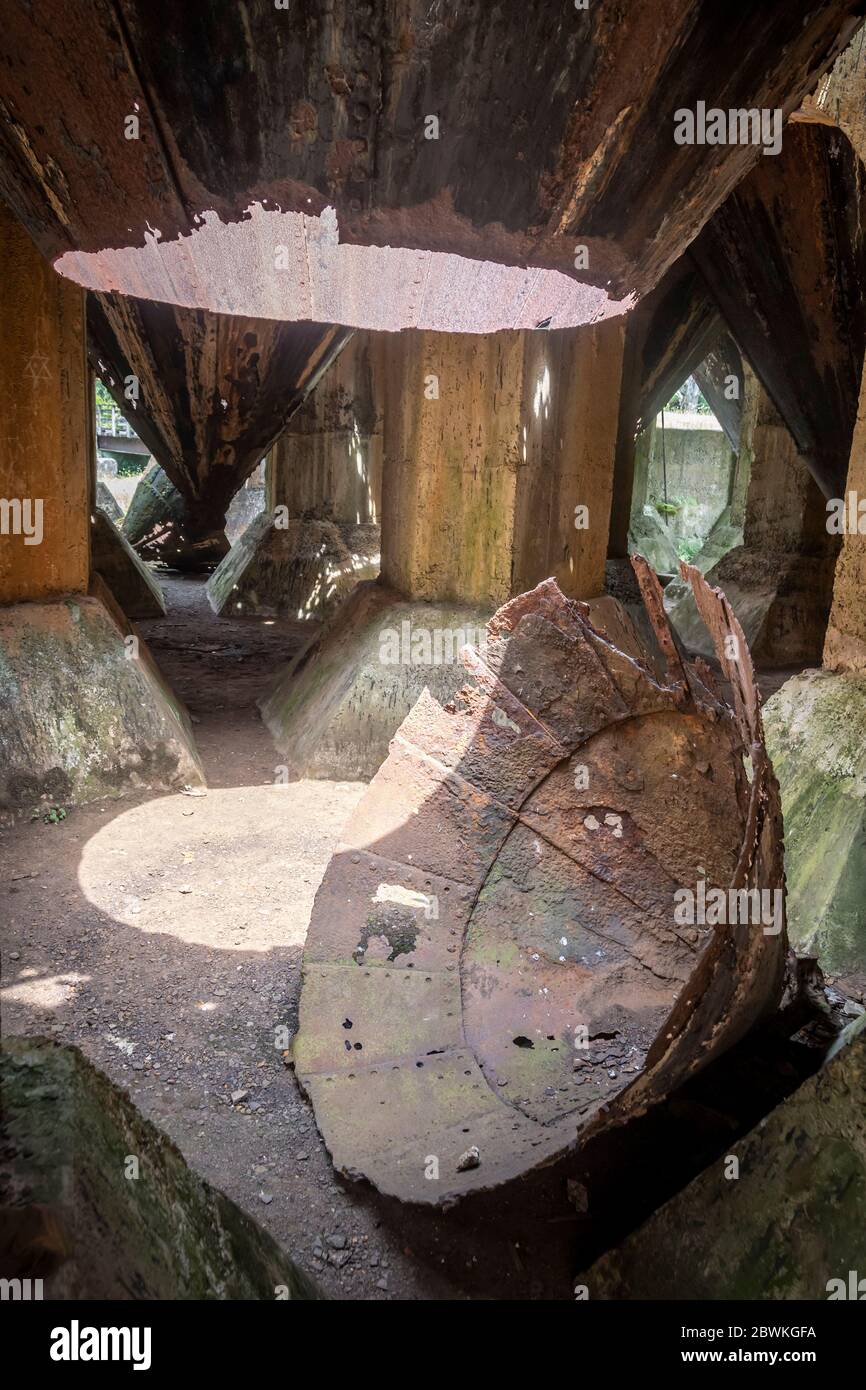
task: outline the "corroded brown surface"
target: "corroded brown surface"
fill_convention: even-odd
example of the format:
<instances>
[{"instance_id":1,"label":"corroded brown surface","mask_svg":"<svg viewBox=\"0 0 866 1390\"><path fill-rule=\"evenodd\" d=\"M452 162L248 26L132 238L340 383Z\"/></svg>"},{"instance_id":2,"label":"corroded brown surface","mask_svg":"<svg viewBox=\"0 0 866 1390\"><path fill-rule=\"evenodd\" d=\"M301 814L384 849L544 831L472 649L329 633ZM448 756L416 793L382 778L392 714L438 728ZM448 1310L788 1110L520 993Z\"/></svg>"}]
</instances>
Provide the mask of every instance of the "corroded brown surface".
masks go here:
<instances>
[{"instance_id":1,"label":"corroded brown surface","mask_svg":"<svg viewBox=\"0 0 866 1390\"><path fill-rule=\"evenodd\" d=\"M792 115L792 120L835 125L844 131L861 159L866 161L866 34L861 27L848 46L839 56L830 71L825 74L814 93L807 97L799 111Z\"/></svg>"},{"instance_id":2,"label":"corroded brown surface","mask_svg":"<svg viewBox=\"0 0 866 1390\"><path fill-rule=\"evenodd\" d=\"M636 434L648 425L683 382L698 368L723 330L722 319L701 275L686 255L669 269L661 281L629 315L626 326L613 485L613 501L608 551L612 557L625 557L628 552L628 534L632 505Z\"/></svg>"},{"instance_id":3,"label":"corroded brown surface","mask_svg":"<svg viewBox=\"0 0 866 1390\"><path fill-rule=\"evenodd\" d=\"M426 692L409 714L351 821L316 898L307 944L295 1065L337 1168L411 1202L443 1203L514 1178L651 1103L734 1042L779 1001L786 949L784 921L775 935L748 923L717 927L677 924L673 893L705 876L708 886L783 889L778 791L764 749L752 665L738 625L721 595L690 572L737 700L732 712L681 662L666 632L658 583L646 563L636 559L639 580L670 656L669 678L662 684L593 629L585 605L566 600L552 580L507 603L488 624L486 651L465 650L468 684L443 708ZM740 643L737 661L725 657L725 638ZM475 1146L479 1162L469 1167L460 1159Z\"/></svg>"},{"instance_id":4,"label":"corroded brown surface","mask_svg":"<svg viewBox=\"0 0 866 1390\"><path fill-rule=\"evenodd\" d=\"M346 330L323 324L285 324L178 308L119 296L90 295L88 305L89 352L94 367L162 468L184 497L192 535L222 529L228 504L350 336ZM129 373L138 377L140 397L134 410L124 398L124 384Z\"/></svg>"},{"instance_id":5,"label":"corroded brown surface","mask_svg":"<svg viewBox=\"0 0 866 1390\"><path fill-rule=\"evenodd\" d=\"M322 211L334 208L343 246L407 249L473 259L469 281L479 294L469 313L483 328L527 326L520 316L534 277L502 278L498 266L548 268L584 284L588 292L568 302L568 285L550 290L542 318L562 308L556 327L596 319L608 301L650 289L761 153L756 145L674 145L673 112L697 105L795 110L850 38L863 12L863 0L767 0L759 5L669 0L662 12L641 0L597 0L582 10L566 4L529 7L515 0L405 0L388 6L299 0L284 10L265 4L179 6L172 0L71 0L61 6L36 0L5 15L0 43L0 191L49 257L73 253L64 269L88 285L220 310L359 323L372 271L393 296L393 314L405 324L460 329L468 295L459 264L403 261L388 280L393 254L335 265L330 281L336 312L287 312L287 276L273 275L273 243L287 243L312 280L335 227ZM416 270L428 282L431 316L422 323L414 315ZM77 254L146 247L140 255L85 263ZM255 204L284 221L265 228L240 219ZM575 240L589 245L589 268L575 271ZM514 297L508 324L488 321L496 306ZM164 258L164 247L185 237L179 257ZM227 233L212 245L203 218ZM131 113L140 121L137 140L125 136ZM438 139L428 139L430 115L439 120ZM230 261L233 274L221 285L219 269Z\"/></svg>"},{"instance_id":6,"label":"corroded brown surface","mask_svg":"<svg viewBox=\"0 0 866 1390\"><path fill-rule=\"evenodd\" d=\"M702 362L694 371L695 379L735 452L739 452L740 444L745 380L742 360L738 348L728 333L724 331Z\"/></svg>"},{"instance_id":7,"label":"corroded brown surface","mask_svg":"<svg viewBox=\"0 0 866 1390\"><path fill-rule=\"evenodd\" d=\"M691 247L688 255L698 265L729 328L769 394L826 497L842 494L856 413L866 333L866 171L844 134L828 125L791 124L785 131L782 153L763 160L726 201Z\"/></svg>"}]
</instances>

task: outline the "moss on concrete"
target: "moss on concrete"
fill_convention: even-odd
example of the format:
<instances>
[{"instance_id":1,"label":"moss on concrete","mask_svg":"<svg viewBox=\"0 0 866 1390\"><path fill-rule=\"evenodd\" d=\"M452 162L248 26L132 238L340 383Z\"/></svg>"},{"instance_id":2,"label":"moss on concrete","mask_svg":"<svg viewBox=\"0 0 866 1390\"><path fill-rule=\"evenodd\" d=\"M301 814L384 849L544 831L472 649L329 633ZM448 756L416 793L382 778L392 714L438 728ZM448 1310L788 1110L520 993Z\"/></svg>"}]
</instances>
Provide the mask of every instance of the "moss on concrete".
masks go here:
<instances>
[{"instance_id":1,"label":"moss on concrete","mask_svg":"<svg viewBox=\"0 0 866 1390\"><path fill-rule=\"evenodd\" d=\"M866 1276L866 1059L866 1015L846 1030L843 1044L816 1074L729 1151L738 1161L738 1178L724 1155L624 1241L578 1278L593 1299L618 1300L824 1300L831 1278L848 1281L850 1270Z\"/></svg>"},{"instance_id":2,"label":"moss on concrete","mask_svg":"<svg viewBox=\"0 0 866 1390\"><path fill-rule=\"evenodd\" d=\"M264 720L293 775L310 777L371 778L387 755L389 742L425 687L442 703L450 699L465 680L465 669L457 659L437 664L383 661L383 634L392 633L392 643L399 640L406 622L411 633L457 632L483 629L490 614L486 609L463 604L410 602L381 584L368 582L358 586L318 637L279 675L270 694L260 702Z\"/></svg>"},{"instance_id":3,"label":"moss on concrete","mask_svg":"<svg viewBox=\"0 0 866 1390\"><path fill-rule=\"evenodd\" d=\"M3 1099L3 1184L8 1221L37 1203L48 1213L57 1236L57 1264L45 1282L45 1297L58 1299L315 1299L322 1296L311 1279L298 1269L275 1241L234 1203L191 1170L174 1144L138 1111L129 1098L77 1050L40 1039L6 1038L0 1054L0 1083Z\"/></svg>"},{"instance_id":4,"label":"moss on concrete","mask_svg":"<svg viewBox=\"0 0 866 1390\"><path fill-rule=\"evenodd\" d=\"M78 804L143 788L172 788L204 781L185 711L154 673L144 642L121 629L98 598L81 596L55 603L14 605L0 610L0 813L26 810L41 802Z\"/></svg>"},{"instance_id":5,"label":"moss on concrete","mask_svg":"<svg viewBox=\"0 0 866 1390\"><path fill-rule=\"evenodd\" d=\"M790 679L768 702L764 712L767 743L780 785L785 825L788 926L793 942L818 954L824 967L833 971L866 970L866 673L835 674L814 669Z\"/></svg>"},{"instance_id":6,"label":"moss on concrete","mask_svg":"<svg viewBox=\"0 0 866 1390\"><path fill-rule=\"evenodd\" d=\"M91 568L102 577L124 612L129 618L138 619L163 617L166 611L163 593L156 580L108 515L98 506L91 517Z\"/></svg>"},{"instance_id":7,"label":"moss on concrete","mask_svg":"<svg viewBox=\"0 0 866 1390\"><path fill-rule=\"evenodd\" d=\"M314 518L290 520L285 528L276 525L273 513L263 511L248 527L216 569L208 582L208 599L214 611L227 617L254 614L295 617L320 621L330 616L359 581L376 578L379 571L380 528L371 524L355 525Z\"/></svg>"}]
</instances>

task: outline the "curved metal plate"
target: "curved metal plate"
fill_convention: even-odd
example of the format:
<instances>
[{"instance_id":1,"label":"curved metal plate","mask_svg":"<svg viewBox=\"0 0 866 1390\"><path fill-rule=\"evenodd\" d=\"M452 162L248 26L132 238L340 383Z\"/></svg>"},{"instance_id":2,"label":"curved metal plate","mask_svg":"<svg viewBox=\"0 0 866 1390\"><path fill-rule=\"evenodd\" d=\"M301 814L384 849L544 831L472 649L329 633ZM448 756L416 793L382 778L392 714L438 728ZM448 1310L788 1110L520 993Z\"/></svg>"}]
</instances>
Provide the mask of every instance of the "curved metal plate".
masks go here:
<instances>
[{"instance_id":1,"label":"curved metal plate","mask_svg":"<svg viewBox=\"0 0 866 1390\"><path fill-rule=\"evenodd\" d=\"M731 1043L780 998L786 947L784 930L768 936L759 925L720 927L676 922L674 894L682 887L782 887L779 797L763 749L753 675L744 639L735 668L736 712L722 705L695 671L683 667L666 630L658 632L671 666L664 685L593 629L586 610L548 581L504 606L490 622L485 660L467 649L468 683L446 708L425 692L403 723L334 854L316 899L306 950L295 1066L337 1168L407 1201L442 1203L513 1178L558 1155L590 1132L652 1102ZM698 575L699 599L723 649L737 621ZM665 624L655 578L636 557L635 564L654 624Z\"/></svg>"}]
</instances>

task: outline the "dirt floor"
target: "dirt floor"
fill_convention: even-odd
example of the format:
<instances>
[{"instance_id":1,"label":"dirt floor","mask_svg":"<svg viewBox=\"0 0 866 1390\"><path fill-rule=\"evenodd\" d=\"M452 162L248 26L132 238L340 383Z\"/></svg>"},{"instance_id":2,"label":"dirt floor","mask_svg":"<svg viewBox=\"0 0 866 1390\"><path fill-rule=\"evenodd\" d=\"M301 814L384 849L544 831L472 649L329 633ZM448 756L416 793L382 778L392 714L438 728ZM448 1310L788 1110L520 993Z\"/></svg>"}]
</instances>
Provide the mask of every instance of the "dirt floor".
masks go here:
<instances>
[{"instance_id":1,"label":"dirt floor","mask_svg":"<svg viewBox=\"0 0 866 1390\"><path fill-rule=\"evenodd\" d=\"M455 1287L418 1263L357 1192L336 1180L306 1101L275 1045L279 1025L294 1026L301 954L313 898L343 823L363 791L363 783L276 782L279 759L254 705L273 672L311 632L308 624L218 617L211 612L200 578L163 577L170 617L139 625L174 688L189 707L210 790L205 797L150 795L71 810L60 824L27 823L0 835L0 920L2 924L2 1028L5 1033L43 1033L77 1045L130 1093L145 1115L163 1127L195 1168L257 1218L334 1298L376 1299L456 1296Z\"/></svg>"},{"instance_id":2,"label":"dirt floor","mask_svg":"<svg viewBox=\"0 0 866 1390\"><path fill-rule=\"evenodd\" d=\"M170 1134L192 1166L259 1220L330 1296L343 1299L569 1298L585 1245L569 1173L549 1174L504 1198L499 1194L444 1213L417 1212L379 1199L369 1188L336 1178L308 1105L281 1055L279 1028L295 1028L301 954L314 896L344 821L362 794L364 784L310 781L281 784L279 760L254 704L278 668L312 632L306 623L214 616L200 578L163 577L169 617L139 625L169 681L190 710L209 785L206 796L151 794L71 810L60 823L26 822L0 834L0 922L2 926L2 1028L5 1033L46 1034L77 1045L131 1094L143 1113ZM697 1150L646 1183L648 1163L658 1169L658 1144L649 1130L641 1184L613 1182L603 1229L609 1239L611 1218L626 1231L709 1160ZM607 1170L633 1159L604 1153L596 1167ZM691 1130L676 1136L676 1148L688 1149Z\"/></svg>"}]
</instances>

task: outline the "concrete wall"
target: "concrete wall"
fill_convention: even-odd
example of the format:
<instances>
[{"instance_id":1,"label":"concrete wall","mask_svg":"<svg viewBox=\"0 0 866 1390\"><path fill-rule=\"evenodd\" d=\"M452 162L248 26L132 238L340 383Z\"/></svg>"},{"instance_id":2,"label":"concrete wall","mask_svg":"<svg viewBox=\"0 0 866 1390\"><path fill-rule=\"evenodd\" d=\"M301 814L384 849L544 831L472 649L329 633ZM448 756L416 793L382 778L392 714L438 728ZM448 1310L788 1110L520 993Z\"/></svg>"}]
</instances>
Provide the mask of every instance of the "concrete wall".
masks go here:
<instances>
[{"instance_id":1,"label":"concrete wall","mask_svg":"<svg viewBox=\"0 0 866 1390\"><path fill-rule=\"evenodd\" d=\"M687 413L666 412L664 435L657 417L650 444L646 482L646 499L651 505L664 499L663 443L667 477L667 495L670 500L683 500L684 505L677 514L664 518L673 538L706 537L728 504L736 458L724 433L714 417Z\"/></svg>"}]
</instances>

